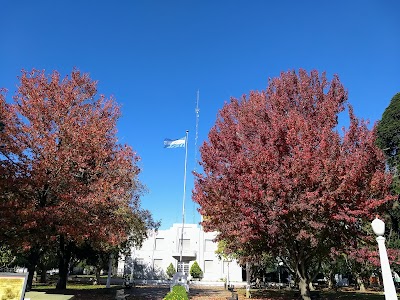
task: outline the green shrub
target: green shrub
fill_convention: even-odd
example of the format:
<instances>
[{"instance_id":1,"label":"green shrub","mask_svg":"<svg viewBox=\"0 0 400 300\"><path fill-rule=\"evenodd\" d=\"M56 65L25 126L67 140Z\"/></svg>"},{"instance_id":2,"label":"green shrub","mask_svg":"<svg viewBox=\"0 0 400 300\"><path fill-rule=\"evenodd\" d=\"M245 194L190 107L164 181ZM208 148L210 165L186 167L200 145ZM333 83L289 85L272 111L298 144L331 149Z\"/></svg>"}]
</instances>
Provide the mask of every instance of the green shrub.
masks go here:
<instances>
[{"instance_id":1,"label":"green shrub","mask_svg":"<svg viewBox=\"0 0 400 300\"><path fill-rule=\"evenodd\" d=\"M176 272L176 271L172 263L171 262L166 271L167 276L169 277L173 277L173 276Z\"/></svg>"},{"instance_id":2,"label":"green shrub","mask_svg":"<svg viewBox=\"0 0 400 300\"><path fill-rule=\"evenodd\" d=\"M201 278L203 276L203 272L199 266L196 260L191 267L190 270L190 275L194 278Z\"/></svg>"},{"instance_id":3,"label":"green shrub","mask_svg":"<svg viewBox=\"0 0 400 300\"><path fill-rule=\"evenodd\" d=\"M176 285L174 287L173 285L172 291L167 294L163 300L189 300L186 290L184 286Z\"/></svg>"}]
</instances>

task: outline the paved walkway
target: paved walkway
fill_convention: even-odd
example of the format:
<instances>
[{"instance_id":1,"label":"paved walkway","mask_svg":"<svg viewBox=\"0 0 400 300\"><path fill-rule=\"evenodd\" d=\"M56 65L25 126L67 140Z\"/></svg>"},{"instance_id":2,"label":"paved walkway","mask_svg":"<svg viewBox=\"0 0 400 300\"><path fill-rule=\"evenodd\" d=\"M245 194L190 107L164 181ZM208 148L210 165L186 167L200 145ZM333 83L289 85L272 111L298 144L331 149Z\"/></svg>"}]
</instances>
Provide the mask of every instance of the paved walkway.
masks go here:
<instances>
[{"instance_id":1,"label":"paved walkway","mask_svg":"<svg viewBox=\"0 0 400 300\"><path fill-rule=\"evenodd\" d=\"M131 294L130 295L127 300L162 300L169 291L171 289L168 287L144 286L140 286L130 290L126 290L127 294ZM226 298L231 296L231 292L227 291L220 287L190 287L189 295L190 299L201 300L207 300L211 299L216 300L226 300Z\"/></svg>"},{"instance_id":2,"label":"paved walkway","mask_svg":"<svg viewBox=\"0 0 400 300\"><path fill-rule=\"evenodd\" d=\"M44 292L31 291L25 293L25 300L29 299L32 300L68 300L73 298L73 295L52 294L47 294Z\"/></svg>"}]
</instances>

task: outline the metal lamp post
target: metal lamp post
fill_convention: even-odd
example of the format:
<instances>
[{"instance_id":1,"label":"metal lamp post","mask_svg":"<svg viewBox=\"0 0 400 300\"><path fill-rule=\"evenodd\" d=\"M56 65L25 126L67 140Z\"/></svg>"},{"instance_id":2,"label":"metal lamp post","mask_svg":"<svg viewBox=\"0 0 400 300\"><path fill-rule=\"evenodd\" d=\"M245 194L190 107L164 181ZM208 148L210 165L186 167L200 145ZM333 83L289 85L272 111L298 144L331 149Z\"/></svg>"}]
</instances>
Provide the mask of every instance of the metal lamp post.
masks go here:
<instances>
[{"instance_id":1,"label":"metal lamp post","mask_svg":"<svg viewBox=\"0 0 400 300\"><path fill-rule=\"evenodd\" d=\"M385 300L398 300L397 295L393 280L391 271L386 250L384 234L385 230L385 224L381 219L376 218L376 219L372 221L371 225L374 232L377 236L376 240L378 244L380 257L382 275L384 287Z\"/></svg>"}]
</instances>

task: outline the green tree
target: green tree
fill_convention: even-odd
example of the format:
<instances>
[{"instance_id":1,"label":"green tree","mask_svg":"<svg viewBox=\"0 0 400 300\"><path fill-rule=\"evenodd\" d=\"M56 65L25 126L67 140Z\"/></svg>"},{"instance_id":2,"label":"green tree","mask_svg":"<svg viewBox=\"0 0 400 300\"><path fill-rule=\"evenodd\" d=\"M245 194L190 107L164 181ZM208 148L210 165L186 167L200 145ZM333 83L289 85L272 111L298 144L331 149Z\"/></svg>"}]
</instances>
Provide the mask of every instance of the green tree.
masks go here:
<instances>
[{"instance_id":1,"label":"green tree","mask_svg":"<svg viewBox=\"0 0 400 300\"><path fill-rule=\"evenodd\" d=\"M394 195L397 195L397 199L387 211L390 218L386 223L388 238L387 243L388 247L388 251L397 256L399 255L400 243L400 207L398 197L400 194L400 183L398 166L400 161L400 93L393 96L389 105L385 110L377 126L377 138L376 143L381 148L385 155L387 165L393 176L391 188ZM399 270L399 265L395 264L391 267L396 271Z\"/></svg>"},{"instance_id":2,"label":"green tree","mask_svg":"<svg viewBox=\"0 0 400 300\"><path fill-rule=\"evenodd\" d=\"M188 300L189 298L186 291L185 287L179 285L175 285L169 293L168 293L164 299L165 300Z\"/></svg>"},{"instance_id":3,"label":"green tree","mask_svg":"<svg viewBox=\"0 0 400 300\"><path fill-rule=\"evenodd\" d=\"M383 151L387 159L387 163L391 170L394 174L394 178L392 186L397 195L400 193L400 183L398 175L398 167L400 160L400 93L397 93L391 100L390 104L385 110L379 123L377 127L377 144Z\"/></svg>"},{"instance_id":4,"label":"green tree","mask_svg":"<svg viewBox=\"0 0 400 300\"><path fill-rule=\"evenodd\" d=\"M15 257L12 252L10 247L6 245L1 245L0 248L0 268L6 268L11 266L15 259Z\"/></svg>"},{"instance_id":5,"label":"green tree","mask_svg":"<svg viewBox=\"0 0 400 300\"><path fill-rule=\"evenodd\" d=\"M176 272L176 271L172 263L171 262L166 271L167 276L169 277L173 277L173 276Z\"/></svg>"},{"instance_id":6,"label":"green tree","mask_svg":"<svg viewBox=\"0 0 400 300\"><path fill-rule=\"evenodd\" d=\"M190 270L190 275L194 278L201 278L203 276L203 272L197 262L196 260L191 267Z\"/></svg>"}]
</instances>

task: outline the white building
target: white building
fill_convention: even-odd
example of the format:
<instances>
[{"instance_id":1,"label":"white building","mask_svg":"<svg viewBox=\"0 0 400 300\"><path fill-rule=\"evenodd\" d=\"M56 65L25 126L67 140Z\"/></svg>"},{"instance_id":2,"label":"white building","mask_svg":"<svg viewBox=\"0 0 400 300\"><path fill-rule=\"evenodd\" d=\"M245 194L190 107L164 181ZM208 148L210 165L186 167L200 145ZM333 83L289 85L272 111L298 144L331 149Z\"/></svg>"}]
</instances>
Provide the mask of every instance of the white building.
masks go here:
<instances>
[{"instance_id":1,"label":"white building","mask_svg":"<svg viewBox=\"0 0 400 300\"><path fill-rule=\"evenodd\" d=\"M189 272L191 266L196 260L203 272L203 277L202 281L221 281L226 280L230 282L240 282L244 281L244 273L241 266L234 261L223 261L219 260L215 252L218 244L213 241L217 233L205 232L200 227L195 224L185 224L183 232L183 248L181 252L180 249L182 234L182 224L174 224L170 229L158 231L149 235L148 239L144 241L143 246L139 249L132 249L131 258L127 257L120 261L118 265L118 272L128 274L133 270L129 266L134 266L133 271L135 278L150 279L162 279L166 278L166 271L171 262L176 271L180 271L180 266L179 262L182 255L182 262L185 273L190 275Z\"/></svg>"}]
</instances>

